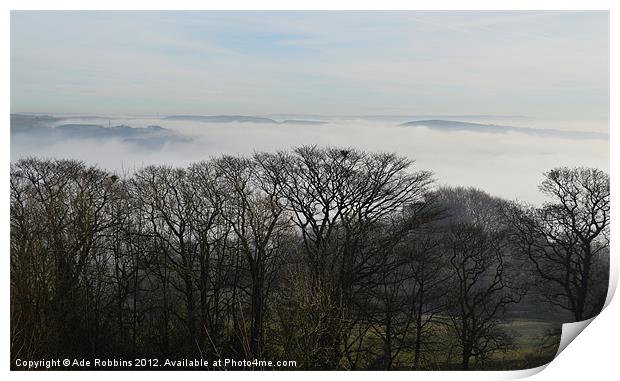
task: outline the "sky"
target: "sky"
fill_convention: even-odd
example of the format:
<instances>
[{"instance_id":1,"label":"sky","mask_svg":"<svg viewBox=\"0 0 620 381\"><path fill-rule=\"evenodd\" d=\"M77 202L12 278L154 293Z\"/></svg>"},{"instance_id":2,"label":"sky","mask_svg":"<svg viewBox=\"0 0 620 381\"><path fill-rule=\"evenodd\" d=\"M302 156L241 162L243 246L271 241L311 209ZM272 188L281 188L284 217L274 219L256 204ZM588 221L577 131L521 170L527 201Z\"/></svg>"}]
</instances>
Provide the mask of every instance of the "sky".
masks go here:
<instances>
[{"instance_id":1,"label":"sky","mask_svg":"<svg viewBox=\"0 0 620 381\"><path fill-rule=\"evenodd\" d=\"M68 12L64 11L42 12L13 11L11 15L11 112L71 113L116 115L227 114L263 115L278 114L359 115L496 115L599 122L606 130L609 111L609 20L607 12L387 12L152 12Z\"/></svg>"},{"instance_id":2,"label":"sky","mask_svg":"<svg viewBox=\"0 0 620 381\"><path fill-rule=\"evenodd\" d=\"M48 128L69 124L128 125L135 128L159 125L183 137L184 143L169 142L156 149L143 149L122 138L50 138L11 126L11 162L29 156L79 159L122 174L149 164L181 166L223 154L249 155L257 151L275 151L303 145L352 147L369 151L391 151L415 161L414 169L431 170L438 185L474 186L497 196L540 204L546 200L537 188L547 170L561 166L590 166L609 171L609 140L604 137L593 139L530 135L518 132L498 133L467 131L446 131L400 126L403 122L425 119L442 119L540 129L577 130L607 136L609 129L609 18L607 12L334 12L124 12L11 12L11 113L42 113L59 116ZM281 122L285 119L323 120L328 124L316 125L237 123L207 123L166 119L165 115L242 115L267 116Z\"/></svg>"}]
</instances>

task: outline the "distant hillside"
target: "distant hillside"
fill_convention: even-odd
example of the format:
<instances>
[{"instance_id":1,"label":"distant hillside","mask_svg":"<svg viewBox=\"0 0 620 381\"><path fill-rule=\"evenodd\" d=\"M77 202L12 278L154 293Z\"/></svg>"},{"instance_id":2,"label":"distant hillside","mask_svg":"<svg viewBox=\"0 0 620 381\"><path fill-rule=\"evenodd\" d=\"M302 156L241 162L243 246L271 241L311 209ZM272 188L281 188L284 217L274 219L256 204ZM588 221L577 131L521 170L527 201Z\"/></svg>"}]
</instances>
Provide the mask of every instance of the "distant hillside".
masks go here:
<instances>
[{"instance_id":1,"label":"distant hillside","mask_svg":"<svg viewBox=\"0 0 620 381\"><path fill-rule=\"evenodd\" d=\"M10 121L11 131L15 128L19 128L23 129L34 128L41 126L47 126L53 123L58 122L62 120L61 118L54 117L47 115L39 115L17 114L10 114Z\"/></svg>"},{"instance_id":2,"label":"distant hillside","mask_svg":"<svg viewBox=\"0 0 620 381\"><path fill-rule=\"evenodd\" d=\"M148 149L158 149L167 143L176 143L188 142L193 139L159 126L137 127L122 125L107 127L96 124L63 124L56 126L51 125L63 120L46 116L36 116L13 114L11 118L11 138L18 138L33 139L39 142L63 141L70 139L118 139Z\"/></svg>"},{"instance_id":3,"label":"distant hillside","mask_svg":"<svg viewBox=\"0 0 620 381\"><path fill-rule=\"evenodd\" d=\"M272 119L263 117L246 116L240 115L221 115L211 116L189 115L174 115L161 118L167 120L172 120L191 121L207 123L232 123L234 122L245 123L278 124L278 122Z\"/></svg>"},{"instance_id":4,"label":"distant hillside","mask_svg":"<svg viewBox=\"0 0 620 381\"><path fill-rule=\"evenodd\" d=\"M325 121L320 121L302 120L285 120L281 122L281 124L285 124L304 125L324 125L329 123Z\"/></svg>"},{"instance_id":5,"label":"distant hillside","mask_svg":"<svg viewBox=\"0 0 620 381\"><path fill-rule=\"evenodd\" d=\"M270 124L280 124L303 125L323 125L329 123L324 121L303 120L297 119L290 119L280 122L274 119L264 117L260 117L240 115L220 115L212 116L190 115L173 115L161 118L165 120L190 121L206 123L247 123Z\"/></svg>"},{"instance_id":6,"label":"distant hillside","mask_svg":"<svg viewBox=\"0 0 620 381\"><path fill-rule=\"evenodd\" d=\"M438 120L422 120L407 122L400 125L407 127L425 127L432 130L451 132L454 131L467 131L483 133L504 134L512 132L544 137L558 137L574 139L608 139L609 135L604 133L584 131L573 131L553 129L546 129L508 126L502 125L473 123L469 122L446 120Z\"/></svg>"}]
</instances>

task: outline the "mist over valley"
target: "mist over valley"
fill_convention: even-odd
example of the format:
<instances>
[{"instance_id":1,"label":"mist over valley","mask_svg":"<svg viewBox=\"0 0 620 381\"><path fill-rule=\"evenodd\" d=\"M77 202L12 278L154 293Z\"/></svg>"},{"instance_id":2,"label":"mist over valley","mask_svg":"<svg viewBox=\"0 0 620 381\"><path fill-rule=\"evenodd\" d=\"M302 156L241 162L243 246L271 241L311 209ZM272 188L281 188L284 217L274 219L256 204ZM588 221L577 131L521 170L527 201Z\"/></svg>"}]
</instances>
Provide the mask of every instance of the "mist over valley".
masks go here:
<instances>
[{"instance_id":1,"label":"mist over valley","mask_svg":"<svg viewBox=\"0 0 620 381\"><path fill-rule=\"evenodd\" d=\"M516 116L467 115L333 116L281 114L264 116L219 115L122 116L15 113L11 115L11 160L32 156L54 158L76 158L120 173L129 172L147 165L183 166L223 154L250 155L257 151L275 151L303 145L355 147L366 150L395 152L415 161L415 168L433 171L438 184L471 186L482 188L497 196L537 203L543 201L536 187L543 172L555 166L592 166L607 170L609 147L608 136L601 127L590 129L589 125L548 121Z\"/></svg>"}]
</instances>

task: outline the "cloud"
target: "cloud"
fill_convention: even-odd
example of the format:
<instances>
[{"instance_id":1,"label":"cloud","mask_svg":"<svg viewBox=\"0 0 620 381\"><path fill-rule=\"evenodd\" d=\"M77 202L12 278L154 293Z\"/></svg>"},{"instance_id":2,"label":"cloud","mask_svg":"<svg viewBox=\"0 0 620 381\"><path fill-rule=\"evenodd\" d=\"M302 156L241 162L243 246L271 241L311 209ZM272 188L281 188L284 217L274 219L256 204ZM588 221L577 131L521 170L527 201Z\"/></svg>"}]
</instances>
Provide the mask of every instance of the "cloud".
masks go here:
<instances>
[{"instance_id":1,"label":"cloud","mask_svg":"<svg viewBox=\"0 0 620 381\"><path fill-rule=\"evenodd\" d=\"M432 119L434 120L419 120L402 123L400 126L407 127L421 127L444 132L468 131L491 134L499 134L516 133L544 137L556 137L568 139L588 139L609 140L609 135L605 133L586 131L573 131L545 128L518 127L494 124L489 124L475 123L451 120Z\"/></svg>"},{"instance_id":2,"label":"cloud","mask_svg":"<svg viewBox=\"0 0 620 381\"><path fill-rule=\"evenodd\" d=\"M331 114L404 113L521 114L541 117L606 118L608 113L609 51L608 15L604 12L13 12L11 27L12 111L192 114L264 114L281 112Z\"/></svg>"},{"instance_id":3,"label":"cloud","mask_svg":"<svg viewBox=\"0 0 620 381\"><path fill-rule=\"evenodd\" d=\"M558 166L592 166L608 171L609 144L607 140L568 139L556 136L543 137L510 131L503 134L490 134L473 131L456 131L448 133L422 128L404 128L392 119L352 117L343 118L323 117L329 123L312 125L275 123L267 124L230 122L226 123L207 123L183 120L169 120L157 118L119 117L111 120L113 125L127 125L137 128L158 125L181 136L191 136L193 141L181 144L169 143L155 149L138 149L129 142L118 139L97 139L42 141L21 139L11 136L11 161L28 156L77 158L115 171L129 171L150 164L163 164L181 166L222 154L249 155L257 151L274 151L307 144L350 147L373 151L395 152L416 161L414 168L434 171L439 184L474 186L499 196L539 203L544 199L537 189L543 172ZM77 116L54 123L84 123L93 119L81 119ZM530 119L529 123L535 126L544 126L538 121ZM498 123L487 116L484 123Z\"/></svg>"}]
</instances>

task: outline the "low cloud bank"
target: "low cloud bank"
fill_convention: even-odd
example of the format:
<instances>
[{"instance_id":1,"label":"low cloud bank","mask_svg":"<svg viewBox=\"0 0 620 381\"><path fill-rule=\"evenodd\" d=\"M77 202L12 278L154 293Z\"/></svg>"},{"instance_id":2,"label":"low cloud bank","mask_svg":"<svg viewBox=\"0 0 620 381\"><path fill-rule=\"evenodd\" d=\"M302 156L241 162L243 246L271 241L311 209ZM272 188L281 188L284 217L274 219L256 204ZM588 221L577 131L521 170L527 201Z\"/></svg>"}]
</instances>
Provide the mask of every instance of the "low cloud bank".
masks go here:
<instances>
[{"instance_id":1,"label":"low cloud bank","mask_svg":"<svg viewBox=\"0 0 620 381\"><path fill-rule=\"evenodd\" d=\"M303 123L311 120L296 119L291 123L255 123L244 121L207 122L183 119L131 117L118 118L73 116L38 116L27 123L21 119L20 132L14 133L13 117L11 125L11 161L30 156L80 159L114 171L129 172L145 165L158 164L181 166L222 154L249 155L257 151L275 151L307 144L311 145L356 147L363 150L396 152L415 161L415 167L433 171L438 184L474 186L501 197L539 203L544 199L537 189L544 171L557 166L592 166L608 171L609 163L609 143L607 139L583 139L561 136L541 136L510 131L494 134L470 130L454 130L449 133L427 128L405 128L393 121L365 118L323 118L320 123ZM36 132L42 128L58 128L63 126L74 126L59 128L87 136L77 136L66 131L51 140ZM98 130L108 125L121 127L118 133L136 134L137 137L119 136L95 136L99 133L116 135ZM75 125L96 125L96 135L90 135Z\"/></svg>"}]
</instances>

